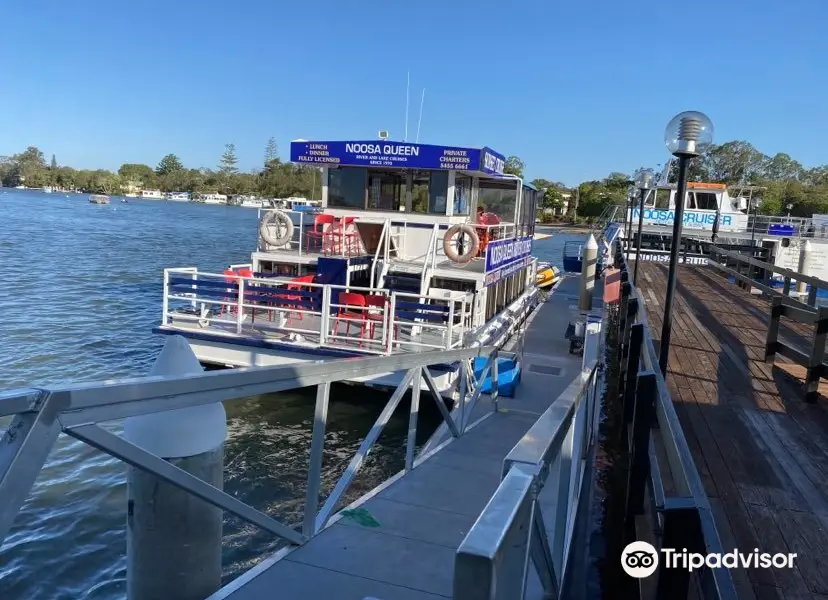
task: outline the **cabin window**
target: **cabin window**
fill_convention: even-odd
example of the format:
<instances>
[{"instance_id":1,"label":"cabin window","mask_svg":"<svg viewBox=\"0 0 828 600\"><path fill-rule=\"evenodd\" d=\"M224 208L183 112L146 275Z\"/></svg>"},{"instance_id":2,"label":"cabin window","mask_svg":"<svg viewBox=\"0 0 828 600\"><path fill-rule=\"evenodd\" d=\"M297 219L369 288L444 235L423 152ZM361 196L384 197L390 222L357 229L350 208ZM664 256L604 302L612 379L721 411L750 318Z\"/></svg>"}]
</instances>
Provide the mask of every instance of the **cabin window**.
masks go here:
<instances>
[{"instance_id":1,"label":"cabin window","mask_svg":"<svg viewBox=\"0 0 828 600\"><path fill-rule=\"evenodd\" d=\"M522 201L521 232L522 235L532 235L534 232L535 219L537 200L542 193L528 188L524 188Z\"/></svg>"},{"instance_id":2,"label":"cabin window","mask_svg":"<svg viewBox=\"0 0 828 600\"><path fill-rule=\"evenodd\" d=\"M455 215L467 216L470 212L471 199L472 179L467 176L457 174L455 181L454 206L453 213Z\"/></svg>"},{"instance_id":3,"label":"cabin window","mask_svg":"<svg viewBox=\"0 0 828 600\"><path fill-rule=\"evenodd\" d=\"M656 189L655 192L655 207L661 209L668 209L670 199L671 191L667 189Z\"/></svg>"},{"instance_id":4,"label":"cabin window","mask_svg":"<svg viewBox=\"0 0 828 600\"><path fill-rule=\"evenodd\" d=\"M709 210L713 211L717 210L717 203L716 194L703 192L694 192L696 204L695 208L699 210Z\"/></svg>"},{"instance_id":5,"label":"cabin window","mask_svg":"<svg viewBox=\"0 0 828 600\"><path fill-rule=\"evenodd\" d=\"M368 200L367 207L369 210L392 211L399 211L401 204L404 206L406 185L405 175L401 172L391 172L375 171L373 170L369 172L368 189Z\"/></svg>"},{"instance_id":6,"label":"cabin window","mask_svg":"<svg viewBox=\"0 0 828 600\"><path fill-rule=\"evenodd\" d=\"M507 180L501 181L480 179L479 186L478 207L482 206L485 212L492 213L498 216L502 221L514 223L517 198L516 182L512 180Z\"/></svg>"},{"instance_id":7,"label":"cabin window","mask_svg":"<svg viewBox=\"0 0 828 600\"><path fill-rule=\"evenodd\" d=\"M446 214L446 206L448 191L448 171L434 171L430 173L429 192L429 213L436 214Z\"/></svg>"},{"instance_id":8,"label":"cabin window","mask_svg":"<svg viewBox=\"0 0 828 600\"><path fill-rule=\"evenodd\" d=\"M343 168L341 169L328 169L328 207L336 207L357 209L364 210L366 199L366 168Z\"/></svg>"}]
</instances>

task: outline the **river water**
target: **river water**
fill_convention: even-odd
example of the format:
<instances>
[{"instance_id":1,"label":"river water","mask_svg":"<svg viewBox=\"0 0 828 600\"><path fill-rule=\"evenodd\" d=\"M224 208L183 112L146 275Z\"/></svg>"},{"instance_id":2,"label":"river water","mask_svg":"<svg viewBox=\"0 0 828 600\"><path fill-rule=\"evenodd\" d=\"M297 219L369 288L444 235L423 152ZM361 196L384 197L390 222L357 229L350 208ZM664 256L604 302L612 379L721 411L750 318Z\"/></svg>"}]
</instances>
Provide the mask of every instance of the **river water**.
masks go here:
<instances>
[{"instance_id":1,"label":"river water","mask_svg":"<svg viewBox=\"0 0 828 600\"><path fill-rule=\"evenodd\" d=\"M150 331L160 322L162 268L192 266L220 273L227 264L248 262L258 236L255 209L132 199L103 206L88 204L88 196L2 189L0 195L0 321L0 389L146 375L165 338ZM62 434L0 551L0 597L4 600L113 600L125 597L126 555L125 536L125 465ZM303 509L315 390L303 390L242 399L226 403L229 433L225 458L225 491L285 523L300 523ZM384 404L386 394L362 388L333 386L325 450L323 495L330 491ZM408 416L399 409L381 436L347 495L349 501L373 488L402 467ZM225 518L224 581L230 581L283 544L273 536L234 518ZM559 264L564 241L583 236L559 234L535 244L535 256ZM419 436L424 440L438 423L439 414L423 412ZM10 420L0 421L0 432Z\"/></svg>"}]
</instances>

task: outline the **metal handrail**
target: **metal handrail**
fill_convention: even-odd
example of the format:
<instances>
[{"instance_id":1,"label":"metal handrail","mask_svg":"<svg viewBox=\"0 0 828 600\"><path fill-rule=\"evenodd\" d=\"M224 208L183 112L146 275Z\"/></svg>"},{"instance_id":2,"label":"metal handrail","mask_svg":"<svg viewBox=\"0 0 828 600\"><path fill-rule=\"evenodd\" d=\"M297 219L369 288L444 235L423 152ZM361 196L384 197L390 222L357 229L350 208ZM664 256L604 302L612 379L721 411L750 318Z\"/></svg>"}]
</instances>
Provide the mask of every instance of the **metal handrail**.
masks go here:
<instances>
[{"instance_id":1,"label":"metal handrail","mask_svg":"<svg viewBox=\"0 0 828 600\"><path fill-rule=\"evenodd\" d=\"M143 470L293 544L302 544L323 528L356 475L363 461L409 387L412 395L405 465L406 472L423 459L422 451L417 455L415 445L421 382L425 382L448 429L455 438L463 435L482 391L483 382L496 363L497 349L488 347L424 352L384 357L350 358L323 362L218 371L176 376L153 376L69 385L45 389L28 388L0 392L0 417L15 415L0 439L0 544L4 540L16 516L27 497L59 434L65 433L133 466ZM97 425L106 421L206 405L233 399L285 391L313 385L318 386L305 508L302 530L280 522L119 436ZM331 383L361 376L378 375L401 371L406 373L323 506L318 512L325 433ZM474 356L488 356L487 364L471 391L462 384L460 398L450 414L428 369L430 365L460 363L463 380L471 373L468 362Z\"/></svg>"},{"instance_id":2,"label":"metal handrail","mask_svg":"<svg viewBox=\"0 0 828 600\"><path fill-rule=\"evenodd\" d=\"M501 483L458 549L455 560L454 600L476 600L482 598L524 599L528 570L533 563L547 598L560 598L569 578L573 536L580 503L587 458L593 443L597 412L598 359L594 355L566 389L538 419L505 458ZM544 513L540 497L548 498L555 509L550 521ZM547 522L551 524L551 537L547 532ZM591 354L597 355L597 349L591 345Z\"/></svg>"}]
</instances>

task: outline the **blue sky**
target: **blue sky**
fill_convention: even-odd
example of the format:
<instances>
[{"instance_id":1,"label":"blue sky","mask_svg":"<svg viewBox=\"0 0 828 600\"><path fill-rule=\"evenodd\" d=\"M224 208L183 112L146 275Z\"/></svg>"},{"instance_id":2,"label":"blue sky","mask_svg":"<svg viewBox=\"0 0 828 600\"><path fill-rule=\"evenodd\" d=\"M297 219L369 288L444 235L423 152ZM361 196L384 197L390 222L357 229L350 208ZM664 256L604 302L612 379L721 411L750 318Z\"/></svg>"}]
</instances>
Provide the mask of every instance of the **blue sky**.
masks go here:
<instances>
[{"instance_id":1,"label":"blue sky","mask_svg":"<svg viewBox=\"0 0 828 600\"><path fill-rule=\"evenodd\" d=\"M410 139L414 136L421 88L426 90L420 142L477 147L485 145L524 158L529 178L540 176L570 184L664 162L663 127L675 113L688 109L705 111L714 120L716 141L747 139L765 153L787 152L808 167L828 162L828 85L826 79L828 3L823 0L698 0L694 2L594 0L590 2L459 0L317 0L313 2L278 2L274 0L107 0L21 0L5 3L0 48L5 59L0 70L0 154L16 153L32 143L62 163L82 168L116 168L123 162L155 163L172 151L191 167L215 167L226 142L235 142L242 169L260 167L267 138L275 136L285 159L291 139L372 139L378 129L388 128L395 140L404 135L406 70L411 69Z\"/></svg>"}]
</instances>

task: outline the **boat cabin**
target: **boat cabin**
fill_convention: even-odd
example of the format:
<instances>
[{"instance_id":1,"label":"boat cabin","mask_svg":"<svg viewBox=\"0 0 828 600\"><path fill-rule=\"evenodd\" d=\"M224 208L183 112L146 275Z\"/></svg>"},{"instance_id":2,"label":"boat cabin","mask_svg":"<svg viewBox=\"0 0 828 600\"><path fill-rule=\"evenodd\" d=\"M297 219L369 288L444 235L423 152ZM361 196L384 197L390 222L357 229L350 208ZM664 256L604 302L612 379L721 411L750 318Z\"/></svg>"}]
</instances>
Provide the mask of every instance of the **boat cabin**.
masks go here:
<instances>
[{"instance_id":1,"label":"boat cabin","mask_svg":"<svg viewBox=\"0 0 828 600\"><path fill-rule=\"evenodd\" d=\"M742 196L731 197L725 184L689 182L684 202L683 228L712 230L719 210L719 231L745 231L748 223L748 200ZM644 206L644 224L650 226L672 226L674 217L677 190L675 185L662 185L646 191ZM632 205L633 221L637 223L639 206L638 190L633 190Z\"/></svg>"},{"instance_id":2,"label":"boat cabin","mask_svg":"<svg viewBox=\"0 0 828 600\"><path fill-rule=\"evenodd\" d=\"M518 177L504 173L505 157L489 148L464 148L379 140L375 141L298 141L291 143L291 161L321 170L321 201L291 198L280 208L259 210L259 241L248 265L231 265L222 273L204 273L191 268L165 270L164 322L159 331L186 335L201 361L242 366L249 364L273 364L272 360L294 360L301 351L333 356L342 351L386 354L489 343L514 323L524 318L535 298L535 263L531 256L538 190ZM250 344L268 347L251 358Z\"/></svg>"}]
</instances>

